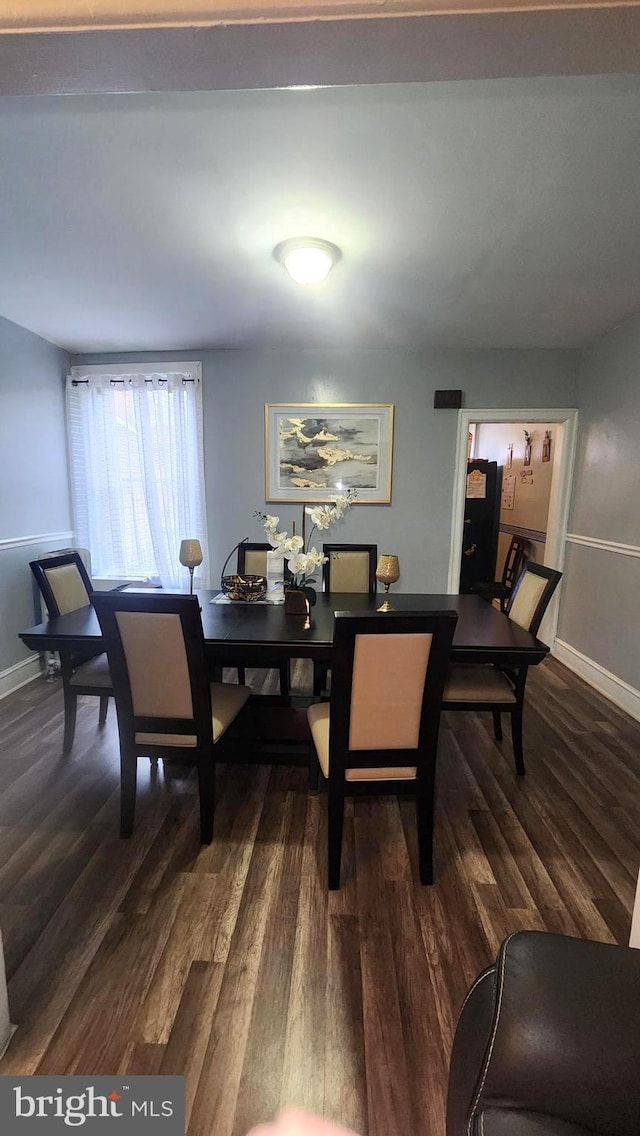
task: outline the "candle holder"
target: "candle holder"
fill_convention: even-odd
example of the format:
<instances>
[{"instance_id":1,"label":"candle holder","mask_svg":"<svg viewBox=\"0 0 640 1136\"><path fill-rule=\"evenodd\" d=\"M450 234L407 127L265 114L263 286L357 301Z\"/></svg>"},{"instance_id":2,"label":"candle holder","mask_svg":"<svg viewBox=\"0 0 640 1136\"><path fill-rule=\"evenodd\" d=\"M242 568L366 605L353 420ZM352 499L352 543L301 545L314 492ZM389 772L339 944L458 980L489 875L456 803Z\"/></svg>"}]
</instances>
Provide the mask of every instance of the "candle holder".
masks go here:
<instances>
[{"instance_id":1,"label":"candle holder","mask_svg":"<svg viewBox=\"0 0 640 1136\"><path fill-rule=\"evenodd\" d=\"M383 604L377 610L380 612L386 612L395 610L389 601L388 596L390 585L396 582L399 578L400 573L399 566L399 560L396 555L382 554L379 558L376 570L376 577L379 582L384 584L385 590L385 596Z\"/></svg>"},{"instance_id":2,"label":"candle holder","mask_svg":"<svg viewBox=\"0 0 640 1136\"><path fill-rule=\"evenodd\" d=\"M199 541L195 539L186 539L181 541L179 556L180 563L189 569L190 577L190 594L193 594L193 584L194 568L202 563L203 557L201 546Z\"/></svg>"}]
</instances>

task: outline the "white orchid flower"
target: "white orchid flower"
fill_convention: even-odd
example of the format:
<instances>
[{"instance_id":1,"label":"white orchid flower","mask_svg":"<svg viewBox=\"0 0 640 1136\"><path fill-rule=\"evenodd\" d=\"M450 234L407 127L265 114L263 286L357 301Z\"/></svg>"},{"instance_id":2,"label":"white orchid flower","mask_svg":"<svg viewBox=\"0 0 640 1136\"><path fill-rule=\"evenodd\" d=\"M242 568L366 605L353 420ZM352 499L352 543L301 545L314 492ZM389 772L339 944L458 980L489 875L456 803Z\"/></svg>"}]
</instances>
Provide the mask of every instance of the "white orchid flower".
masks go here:
<instances>
[{"instance_id":1,"label":"white orchid flower","mask_svg":"<svg viewBox=\"0 0 640 1136\"><path fill-rule=\"evenodd\" d=\"M346 494L339 494L332 497L337 517L341 518L344 513L351 503Z\"/></svg>"},{"instance_id":2,"label":"white orchid flower","mask_svg":"<svg viewBox=\"0 0 640 1136\"><path fill-rule=\"evenodd\" d=\"M314 570L328 561L328 557L314 547L313 547L307 552L307 557L309 564Z\"/></svg>"},{"instance_id":3,"label":"white orchid flower","mask_svg":"<svg viewBox=\"0 0 640 1136\"><path fill-rule=\"evenodd\" d=\"M325 507L319 507L313 511L312 518L314 525L319 529L324 530L329 528L335 518L331 515L331 511Z\"/></svg>"},{"instance_id":4,"label":"white orchid flower","mask_svg":"<svg viewBox=\"0 0 640 1136\"><path fill-rule=\"evenodd\" d=\"M287 557L289 569L294 575L300 573L306 573L310 567L308 554L298 551Z\"/></svg>"},{"instance_id":5,"label":"white orchid flower","mask_svg":"<svg viewBox=\"0 0 640 1136\"><path fill-rule=\"evenodd\" d=\"M272 547L277 548L284 545L287 539L287 534L284 532L267 531L268 540Z\"/></svg>"},{"instance_id":6,"label":"white orchid flower","mask_svg":"<svg viewBox=\"0 0 640 1136\"><path fill-rule=\"evenodd\" d=\"M285 553L294 553L302 551L304 543L302 536L296 535L289 538L284 541Z\"/></svg>"},{"instance_id":7,"label":"white orchid flower","mask_svg":"<svg viewBox=\"0 0 640 1136\"><path fill-rule=\"evenodd\" d=\"M266 515L263 526L268 533L276 531L279 521L279 517L271 515Z\"/></svg>"}]
</instances>

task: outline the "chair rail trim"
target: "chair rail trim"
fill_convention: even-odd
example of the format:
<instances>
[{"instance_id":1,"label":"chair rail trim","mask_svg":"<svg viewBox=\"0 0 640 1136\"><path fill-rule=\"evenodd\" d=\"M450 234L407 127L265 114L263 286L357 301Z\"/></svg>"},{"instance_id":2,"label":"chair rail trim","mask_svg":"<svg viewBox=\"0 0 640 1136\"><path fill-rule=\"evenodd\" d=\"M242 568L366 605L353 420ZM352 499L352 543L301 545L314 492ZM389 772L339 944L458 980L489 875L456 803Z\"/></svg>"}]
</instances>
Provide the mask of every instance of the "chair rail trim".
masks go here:
<instances>
[{"instance_id":1,"label":"chair rail trim","mask_svg":"<svg viewBox=\"0 0 640 1136\"><path fill-rule=\"evenodd\" d=\"M627 544L573 533L566 533L566 541L572 543L595 548L604 551L635 557L640 557L640 545Z\"/></svg>"},{"instance_id":2,"label":"chair rail trim","mask_svg":"<svg viewBox=\"0 0 640 1136\"><path fill-rule=\"evenodd\" d=\"M75 533L71 530L58 532L37 534L0 540L0 551L11 548L39 544L49 543L54 541L67 542L73 540Z\"/></svg>"}]
</instances>

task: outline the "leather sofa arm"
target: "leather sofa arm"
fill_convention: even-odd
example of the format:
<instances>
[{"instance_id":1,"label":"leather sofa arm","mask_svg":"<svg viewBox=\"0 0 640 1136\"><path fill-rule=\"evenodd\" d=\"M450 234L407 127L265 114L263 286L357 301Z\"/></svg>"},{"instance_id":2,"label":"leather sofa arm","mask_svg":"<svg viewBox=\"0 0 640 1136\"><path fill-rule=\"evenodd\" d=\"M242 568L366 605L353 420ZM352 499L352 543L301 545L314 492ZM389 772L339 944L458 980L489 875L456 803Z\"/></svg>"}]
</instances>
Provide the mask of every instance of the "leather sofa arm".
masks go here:
<instances>
[{"instance_id":1,"label":"leather sofa arm","mask_svg":"<svg viewBox=\"0 0 640 1136\"><path fill-rule=\"evenodd\" d=\"M481 976L468 996L460 1016L452 1053L447 1122L447 1136L472 1136L476 1120L486 1109L526 1110L614 1136L636 1136L640 1131L640 951L537 932L517 932L503 943L495 966Z\"/></svg>"}]
</instances>

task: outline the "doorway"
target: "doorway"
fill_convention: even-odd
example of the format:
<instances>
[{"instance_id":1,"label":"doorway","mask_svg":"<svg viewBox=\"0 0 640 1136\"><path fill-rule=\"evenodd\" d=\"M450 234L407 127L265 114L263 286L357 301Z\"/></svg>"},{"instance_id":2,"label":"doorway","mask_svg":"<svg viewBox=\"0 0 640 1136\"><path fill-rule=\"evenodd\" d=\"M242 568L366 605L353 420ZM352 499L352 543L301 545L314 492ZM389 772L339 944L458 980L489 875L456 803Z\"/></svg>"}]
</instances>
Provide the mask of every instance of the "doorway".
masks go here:
<instances>
[{"instance_id":1,"label":"doorway","mask_svg":"<svg viewBox=\"0 0 640 1136\"><path fill-rule=\"evenodd\" d=\"M498 465L495 548L491 560L499 580L503 561L511 536L524 529L524 534L531 542L533 559L562 571L577 431L577 411L573 409L512 409L504 410L463 410L459 412L454 483L448 589L451 594L458 594L464 544L468 462L472 458L487 458ZM540 638L549 643L553 643L557 622L557 596L540 627ZM527 517L538 523L525 526ZM547 520L544 528L540 522L543 517ZM500 485L500 471L504 479Z\"/></svg>"}]
</instances>

